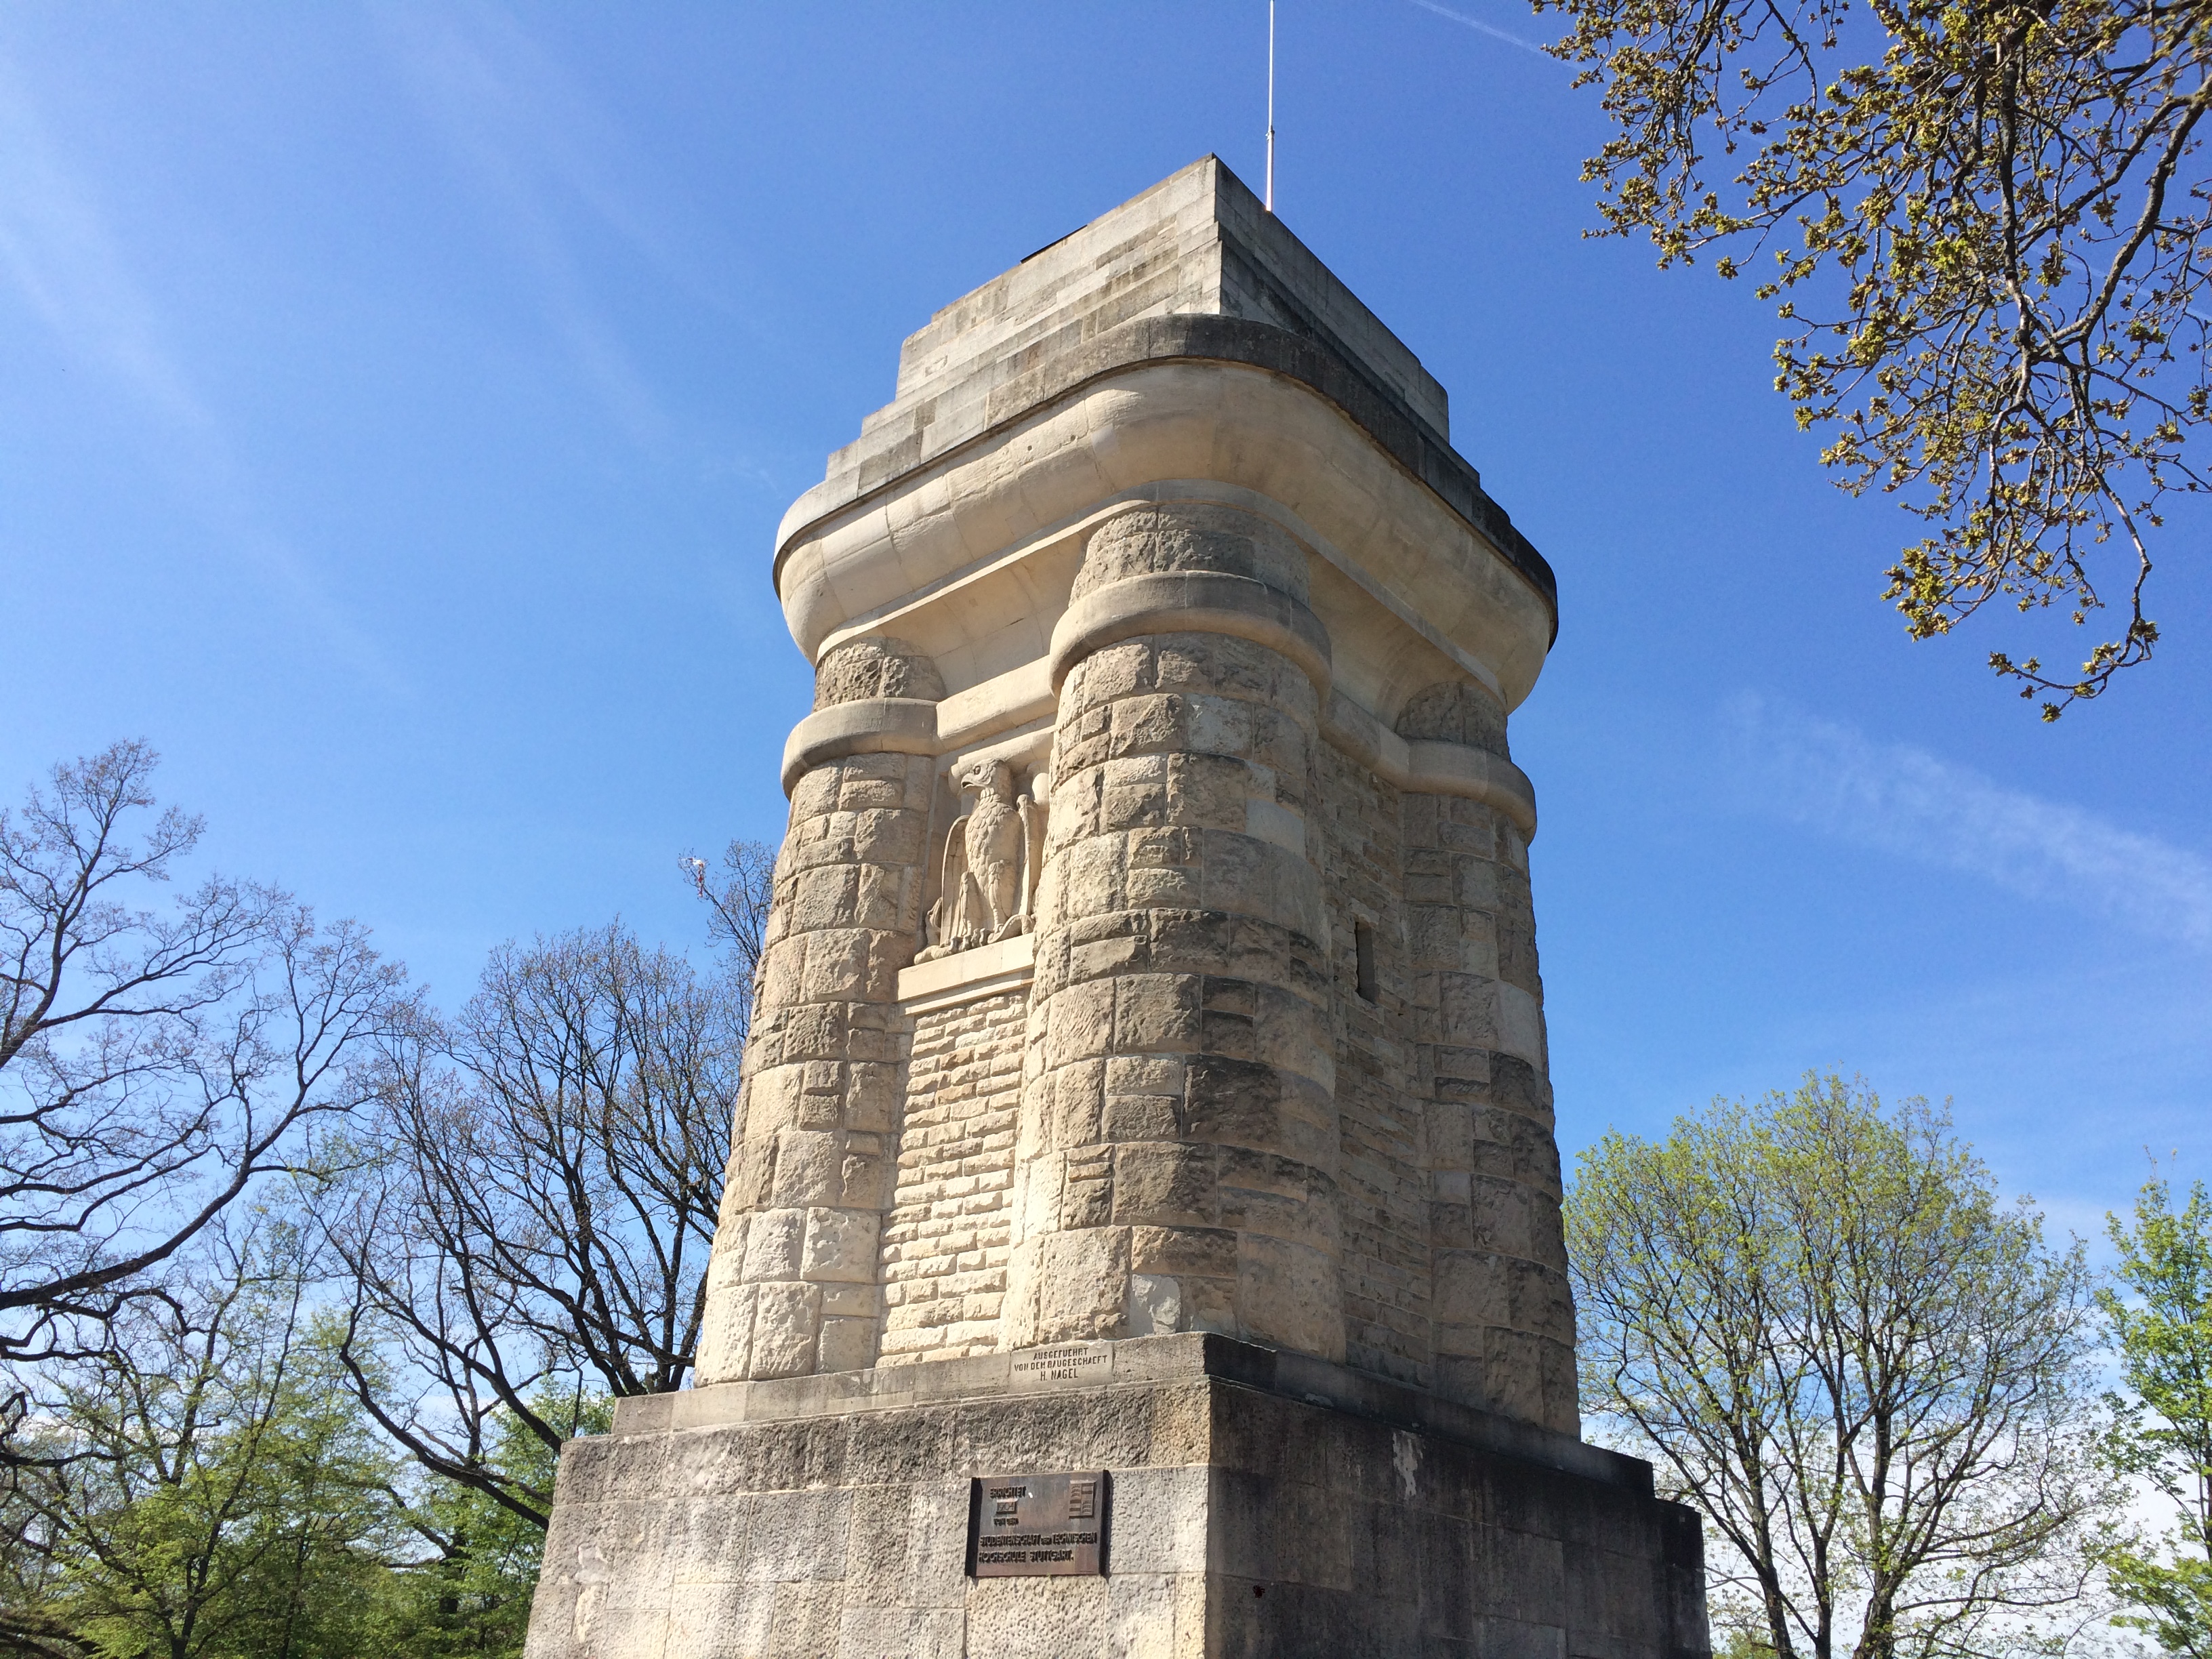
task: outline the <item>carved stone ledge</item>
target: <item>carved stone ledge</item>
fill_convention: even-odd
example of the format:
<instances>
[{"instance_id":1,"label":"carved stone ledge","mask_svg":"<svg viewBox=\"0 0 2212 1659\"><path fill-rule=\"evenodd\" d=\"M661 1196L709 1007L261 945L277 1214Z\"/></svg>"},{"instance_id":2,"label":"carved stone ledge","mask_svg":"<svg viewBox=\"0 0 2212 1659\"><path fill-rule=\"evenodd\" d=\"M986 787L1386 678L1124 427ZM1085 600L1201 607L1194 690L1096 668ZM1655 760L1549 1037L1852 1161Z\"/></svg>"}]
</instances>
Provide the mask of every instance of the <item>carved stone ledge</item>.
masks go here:
<instances>
[{"instance_id":1,"label":"carved stone ledge","mask_svg":"<svg viewBox=\"0 0 2212 1659\"><path fill-rule=\"evenodd\" d=\"M865 699L825 708L802 718L786 741L781 774L782 787L787 797L811 769L859 753L884 752L937 756L976 743L1052 714L1056 702L1045 662L1041 659L939 701L900 698Z\"/></svg>"},{"instance_id":2,"label":"carved stone ledge","mask_svg":"<svg viewBox=\"0 0 2212 1659\"><path fill-rule=\"evenodd\" d=\"M1055 626L1049 656L1051 682L1056 690L1077 661L1092 651L1146 633L1211 632L1241 637L1283 653L1306 673L1325 700L1330 686L1331 652L1327 629L1309 606L1297 599L1249 577L1213 572L1155 572L1124 578L1074 600Z\"/></svg>"},{"instance_id":3,"label":"carved stone ledge","mask_svg":"<svg viewBox=\"0 0 2212 1659\"><path fill-rule=\"evenodd\" d=\"M902 1012L910 1018L1027 987L1034 977L1035 938L1027 933L901 969L896 981L896 996Z\"/></svg>"},{"instance_id":4,"label":"carved stone ledge","mask_svg":"<svg viewBox=\"0 0 2212 1659\"><path fill-rule=\"evenodd\" d=\"M1533 786L1524 772L1507 758L1472 745L1426 739L1407 740L1381 725L1366 711L1338 693L1328 700L1322 733L1332 744L1401 789L1416 793L1453 795L1479 801L1500 811L1530 840L1535 836L1537 816Z\"/></svg>"},{"instance_id":5,"label":"carved stone ledge","mask_svg":"<svg viewBox=\"0 0 2212 1659\"><path fill-rule=\"evenodd\" d=\"M1042 1351L1024 1350L789 1378L697 1387L677 1393L627 1397L616 1402L612 1434L622 1437L813 1419L1109 1387L1127 1389L1208 1377L1511 1458L1648 1498L1654 1491L1651 1468L1638 1459L1313 1357L1206 1333L1184 1333L1079 1345L1098 1364L1074 1388L1024 1376L1020 1361Z\"/></svg>"},{"instance_id":6,"label":"carved stone ledge","mask_svg":"<svg viewBox=\"0 0 2212 1659\"><path fill-rule=\"evenodd\" d=\"M938 705L934 701L904 698L872 698L850 702L818 709L801 720L787 739L781 775L783 790L788 797L800 777L816 767L857 754L884 751L928 757L939 752Z\"/></svg>"}]
</instances>

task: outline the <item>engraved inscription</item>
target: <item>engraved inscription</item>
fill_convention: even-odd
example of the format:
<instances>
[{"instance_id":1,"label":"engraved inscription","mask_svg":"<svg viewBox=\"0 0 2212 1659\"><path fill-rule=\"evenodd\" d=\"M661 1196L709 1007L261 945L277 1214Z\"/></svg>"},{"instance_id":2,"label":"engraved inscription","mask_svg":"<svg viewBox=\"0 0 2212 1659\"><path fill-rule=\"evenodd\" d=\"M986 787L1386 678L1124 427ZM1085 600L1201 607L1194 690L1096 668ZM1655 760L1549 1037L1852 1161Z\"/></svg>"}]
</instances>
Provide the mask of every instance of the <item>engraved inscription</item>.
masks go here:
<instances>
[{"instance_id":1,"label":"engraved inscription","mask_svg":"<svg viewBox=\"0 0 2212 1659\"><path fill-rule=\"evenodd\" d=\"M1101 1575L1104 1571L1104 1543L1109 1488L1104 1472L1077 1474L1036 1474L982 1476L973 1482L969 1567L973 1577Z\"/></svg>"},{"instance_id":2,"label":"engraved inscription","mask_svg":"<svg viewBox=\"0 0 2212 1659\"><path fill-rule=\"evenodd\" d=\"M1016 1389L1033 1389L1108 1382L1112 1373L1113 1344L1111 1342L1072 1343L1042 1348L1016 1351L1011 1357L1010 1387Z\"/></svg>"}]
</instances>

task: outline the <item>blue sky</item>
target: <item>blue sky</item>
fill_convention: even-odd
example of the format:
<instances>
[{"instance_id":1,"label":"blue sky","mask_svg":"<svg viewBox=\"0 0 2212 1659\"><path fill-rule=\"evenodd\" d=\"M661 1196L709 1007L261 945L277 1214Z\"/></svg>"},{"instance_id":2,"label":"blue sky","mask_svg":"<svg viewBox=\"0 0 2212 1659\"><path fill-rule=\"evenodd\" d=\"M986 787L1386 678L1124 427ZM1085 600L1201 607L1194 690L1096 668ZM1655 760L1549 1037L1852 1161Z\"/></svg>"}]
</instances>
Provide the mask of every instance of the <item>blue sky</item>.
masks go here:
<instances>
[{"instance_id":1,"label":"blue sky","mask_svg":"<svg viewBox=\"0 0 2212 1659\"><path fill-rule=\"evenodd\" d=\"M0 12L0 784L9 797L55 759L142 734L164 751L167 794L209 816L209 863L283 881L328 914L359 916L446 1001L464 996L490 945L623 915L648 937L704 948L677 857L781 831L775 759L810 687L768 581L775 521L890 390L899 339L962 292L1209 149L1260 179L1265 4L134 7L22 2ZM1863 1072L1884 1094L1943 1096L2008 1184L2086 1231L2142 1178L2146 1146L2212 1170L2212 609L2200 514L2168 531L2153 606L2168 643L2108 700L2045 728L1980 665L1992 647L2080 652L2005 615L1950 641L1911 645L1878 593L1909 522L1892 504L1836 493L1770 386L1772 320L1744 285L1655 270L1646 247L1582 238L1594 217L1577 167L1601 137L1591 96L1524 44L1549 32L1516 0L1288 0L1280 42L1279 210L1449 388L1455 441L1559 573L1561 637L1512 738L1543 810L1534 878L1563 1144L1571 1152L1609 1125L1647 1133L1703 1099L1787 1084L1808 1066Z\"/></svg>"}]
</instances>

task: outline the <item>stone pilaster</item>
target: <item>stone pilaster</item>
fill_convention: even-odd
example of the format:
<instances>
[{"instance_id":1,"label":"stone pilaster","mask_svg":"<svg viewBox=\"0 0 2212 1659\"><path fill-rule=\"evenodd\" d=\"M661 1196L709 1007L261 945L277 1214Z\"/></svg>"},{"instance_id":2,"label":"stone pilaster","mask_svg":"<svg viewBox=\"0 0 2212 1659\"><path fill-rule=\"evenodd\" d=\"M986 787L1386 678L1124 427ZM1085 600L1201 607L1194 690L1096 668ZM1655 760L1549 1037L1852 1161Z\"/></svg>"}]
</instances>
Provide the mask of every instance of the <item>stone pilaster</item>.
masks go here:
<instances>
[{"instance_id":1,"label":"stone pilaster","mask_svg":"<svg viewBox=\"0 0 2212 1659\"><path fill-rule=\"evenodd\" d=\"M788 1376L872 1366L880 1341L879 1233L892 1188L900 1100L896 978L918 947L934 764L927 756L870 749L865 720L851 721L838 757L799 770L793 781L789 827L779 856L696 1369L700 1382ZM943 686L930 659L901 641L877 636L851 641L826 653L817 665L816 710L897 711L939 698Z\"/></svg>"},{"instance_id":2,"label":"stone pilaster","mask_svg":"<svg viewBox=\"0 0 2212 1659\"><path fill-rule=\"evenodd\" d=\"M1418 1086L1425 1095L1431 1201L1431 1298L1437 1389L1451 1398L1570 1434L1578 1432L1572 1311L1560 1214L1560 1175L1547 1067L1525 833L1502 809L1480 799L1409 789L1402 797L1407 948L1413 992L1407 1013ZM1437 745L1462 746L1507 759L1504 712L1491 692L1471 682L1434 685L1411 698L1396 727L1435 766Z\"/></svg>"},{"instance_id":3,"label":"stone pilaster","mask_svg":"<svg viewBox=\"0 0 2212 1659\"><path fill-rule=\"evenodd\" d=\"M1326 916L1308 823L1316 806L1317 711L1328 683L1328 636L1307 605L1308 555L1274 524L1229 507L1186 501L1142 505L1110 518L1091 535L1052 647L1052 676L1060 687L1048 854L1038 897L1036 967L1016 1158L1016 1243L1005 1314L1007 1346L1188 1330L1215 1330L1334 1358L1343 1353L1334 1181L1339 1150L1327 1009Z\"/></svg>"}]
</instances>

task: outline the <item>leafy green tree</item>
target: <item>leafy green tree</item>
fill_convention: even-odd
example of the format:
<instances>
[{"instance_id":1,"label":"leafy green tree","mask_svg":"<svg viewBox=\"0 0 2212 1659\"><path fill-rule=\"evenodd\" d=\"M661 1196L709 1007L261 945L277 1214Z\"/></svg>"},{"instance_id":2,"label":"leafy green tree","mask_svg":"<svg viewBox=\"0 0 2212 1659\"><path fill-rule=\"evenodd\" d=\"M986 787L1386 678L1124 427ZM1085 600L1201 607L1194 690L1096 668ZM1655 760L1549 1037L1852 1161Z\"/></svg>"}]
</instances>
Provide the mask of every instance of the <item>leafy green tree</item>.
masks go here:
<instances>
[{"instance_id":1,"label":"leafy green tree","mask_svg":"<svg viewBox=\"0 0 2212 1659\"><path fill-rule=\"evenodd\" d=\"M404 1623L410 1655L495 1659L520 1655L531 1616L531 1596L538 1589L538 1565L544 1555L545 1530L474 1486L432 1479L410 1517L417 1531L438 1546L438 1554L404 1572ZM510 1484L533 1491L551 1491L559 1453L512 1413L492 1413L490 1462ZM563 1401L547 1391L533 1402L533 1417L566 1429L568 1438L612 1428L616 1404L606 1395L574 1391Z\"/></svg>"},{"instance_id":2,"label":"leafy green tree","mask_svg":"<svg viewBox=\"0 0 2212 1659\"><path fill-rule=\"evenodd\" d=\"M228 1223L172 1272L162 1299L141 1298L124 1311L107 1348L64 1366L49 1358L38 1366L36 1425L0 1504L0 1651L45 1659L345 1659L372 1651L419 1659L520 1659L542 1549L544 1529L478 1490L424 1475L382 1436L358 1401L341 1352L343 1322L309 1306L315 1284L299 1229L263 1218L240 1237ZM557 1453L518 1418L495 1411L486 1425L489 1460L507 1480L550 1491ZM571 1435L604 1431L612 1414L608 1399L574 1392L533 1400L535 1415Z\"/></svg>"},{"instance_id":3,"label":"leafy green tree","mask_svg":"<svg viewBox=\"0 0 2212 1659\"><path fill-rule=\"evenodd\" d=\"M1787 332L1776 346L1777 380L1802 428L1831 434L1821 458L1848 490L1898 492L1929 532L1900 551L1887 586L1916 639L1944 634L1991 604L2069 615L2079 629L2117 596L2119 612L2074 672L1996 650L1989 662L2052 718L2152 654L2160 630L2144 608L2154 532L2172 499L2207 487L2191 441L2212 413L2205 367L2212 210L2201 123L2212 102L2212 34L2201 6L2154 0L1535 0L1565 14L1571 30L1553 49L1598 87L1615 133L1586 165L1608 234L1650 233L1665 265L1710 252L1725 277L1757 255L1771 256L1758 295L1778 302Z\"/></svg>"},{"instance_id":4,"label":"leafy green tree","mask_svg":"<svg viewBox=\"0 0 2212 1659\"><path fill-rule=\"evenodd\" d=\"M1872 1659L2030 1652L2063 1640L2085 1622L2092 1529L2116 1498L2094 1454L2094 1306L2081 1249L2049 1249L2032 1209L2001 1204L1988 1171L1923 1100L1887 1110L1863 1087L1810 1075L1795 1093L1710 1106L1655 1142L1610 1133L1583 1155L1566 1205L1567 1237L1580 1320L1583 1407L1626 1445L1655 1459L1665 1490L1701 1510L1714 1534L1715 1625L1732 1650Z\"/></svg>"},{"instance_id":5,"label":"leafy green tree","mask_svg":"<svg viewBox=\"0 0 2212 1659\"><path fill-rule=\"evenodd\" d=\"M426 1481L409 1514L409 1523L434 1550L398 1573L392 1650L418 1659L513 1659L521 1653L545 1537L544 1528L474 1486L434 1479ZM510 1413L495 1411L487 1425L488 1462L501 1479L518 1489L550 1492L558 1455L531 1426ZM568 1437L605 1431L611 1425L612 1402L607 1396L573 1391L564 1399L546 1389L532 1402L534 1417L564 1431Z\"/></svg>"},{"instance_id":6,"label":"leafy green tree","mask_svg":"<svg viewBox=\"0 0 2212 1659\"><path fill-rule=\"evenodd\" d=\"M335 1333L307 1311L306 1265L297 1229L263 1218L238 1229L225 1222L207 1230L194 1274L173 1270L161 1297L136 1298L121 1310L101 1348L64 1364L49 1359L22 1382L37 1403L5 1503L5 1527L15 1542L3 1596L8 1623L38 1638L40 1651L170 1659L319 1659L357 1653L385 1618L390 1560L410 1546L392 1482L397 1460L358 1411L335 1356Z\"/></svg>"},{"instance_id":7,"label":"leafy green tree","mask_svg":"<svg viewBox=\"0 0 2212 1659\"><path fill-rule=\"evenodd\" d=\"M2111 1217L2107 1226L2118 1258L2112 1273L2118 1286L2101 1288L2098 1297L2120 1357L2120 1379L2130 1398L2118 1401L2110 1446L2119 1468L2153 1486L2172 1504L2178 1522L2160 1548L2133 1541L2111 1551L2107 1565L2117 1593L2131 1608L2116 1622L2147 1632L2166 1652L2212 1659L2212 1196L2200 1181L2177 1212L2167 1182L2154 1178L2137 1194L2132 1229Z\"/></svg>"}]
</instances>

